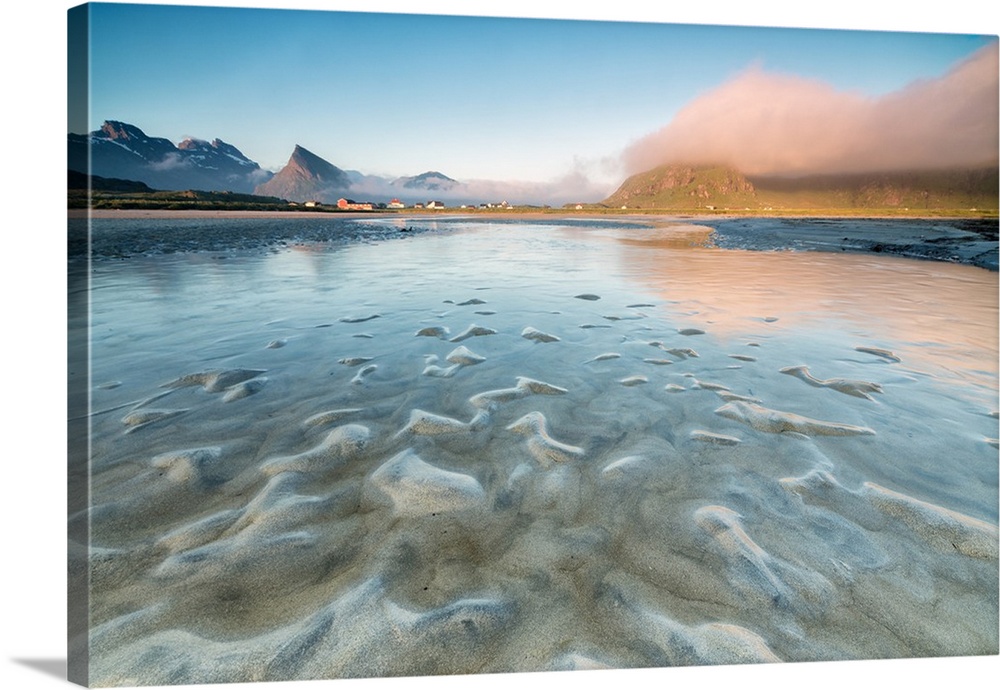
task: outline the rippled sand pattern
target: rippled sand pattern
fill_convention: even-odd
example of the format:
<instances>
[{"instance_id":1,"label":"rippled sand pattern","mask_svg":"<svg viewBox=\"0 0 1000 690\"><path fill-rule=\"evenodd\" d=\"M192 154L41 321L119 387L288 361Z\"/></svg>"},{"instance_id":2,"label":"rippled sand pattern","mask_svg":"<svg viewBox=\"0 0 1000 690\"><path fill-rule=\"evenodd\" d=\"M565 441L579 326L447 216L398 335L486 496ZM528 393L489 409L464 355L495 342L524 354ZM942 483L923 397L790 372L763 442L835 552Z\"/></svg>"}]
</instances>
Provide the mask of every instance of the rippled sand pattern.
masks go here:
<instances>
[{"instance_id":1,"label":"rippled sand pattern","mask_svg":"<svg viewBox=\"0 0 1000 690\"><path fill-rule=\"evenodd\" d=\"M855 275L866 291L852 299L804 288L785 256L671 248L617 240L610 231L502 226L376 245L212 259L202 254L94 264L92 507L70 518L92 524L91 682L102 686L987 654L998 652L996 339L996 275L979 269L866 257L811 256L816 276ZM958 294L982 310L968 318L939 296Z\"/></svg>"}]
</instances>

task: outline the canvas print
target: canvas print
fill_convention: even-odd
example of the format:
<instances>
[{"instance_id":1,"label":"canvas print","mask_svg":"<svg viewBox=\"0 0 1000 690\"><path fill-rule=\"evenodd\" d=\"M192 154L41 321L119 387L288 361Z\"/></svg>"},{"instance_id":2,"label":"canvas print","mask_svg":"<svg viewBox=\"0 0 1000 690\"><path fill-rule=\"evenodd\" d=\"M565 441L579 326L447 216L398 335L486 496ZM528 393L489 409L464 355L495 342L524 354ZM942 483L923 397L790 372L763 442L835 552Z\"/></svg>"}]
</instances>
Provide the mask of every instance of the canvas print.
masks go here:
<instances>
[{"instance_id":1,"label":"canvas print","mask_svg":"<svg viewBox=\"0 0 1000 690\"><path fill-rule=\"evenodd\" d=\"M91 2L69 10L68 245L69 323L69 676L77 684L105 687L996 655L998 643L998 36Z\"/></svg>"}]
</instances>

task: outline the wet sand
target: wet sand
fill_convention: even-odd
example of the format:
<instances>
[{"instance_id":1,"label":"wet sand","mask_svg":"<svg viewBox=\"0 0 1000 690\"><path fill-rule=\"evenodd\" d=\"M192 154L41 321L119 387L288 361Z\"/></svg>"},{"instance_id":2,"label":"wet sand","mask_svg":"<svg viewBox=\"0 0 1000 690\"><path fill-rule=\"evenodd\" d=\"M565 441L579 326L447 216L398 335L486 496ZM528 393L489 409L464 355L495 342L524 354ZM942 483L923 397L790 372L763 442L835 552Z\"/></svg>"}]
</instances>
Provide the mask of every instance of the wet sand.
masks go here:
<instances>
[{"instance_id":1,"label":"wet sand","mask_svg":"<svg viewBox=\"0 0 1000 690\"><path fill-rule=\"evenodd\" d=\"M790 250L879 254L974 265L994 271L998 270L998 223L997 219L895 218L739 218L705 221L715 229L714 240L719 247L758 250Z\"/></svg>"},{"instance_id":2,"label":"wet sand","mask_svg":"<svg viewBox=\"0 0 1000 690\"><path fill-rule=\"evenodd\" d=\"M978 268L875 256L728 251L692 246L693 230L480 224L371 245L298 245L257 253L161 255L92 263L92 507L70 518L90 522L92 530L92 674L97 684L124 685L997 654L997 274Z\"/></svg>"},{"instance_id":3,"label":"wet sand","mask_svg":"<svg viewBox=\"0 0 1000 690\"><path fill-rule=\"evenodd\" d=\"M104 210L88 211L76 209L69 211L69 218L79 223L88 218L136 223L145 220L207 221L223 219L254 221L281 221L282 230L273 229L256 241L262 244L270 244L296 236L291 229L297 219L305 224L325 221L341 225L354 221L418 232L431 228L446 228L465 222L501 221L507 223L535 222L557 227L564 222L675 229L682 226L712 229L704 242L724 248L763 251L787 250L881 254L973 265L996 271L1000 266L998 255L998 221L994 219L895 217L779 217L741 216L596 215L537 213L519 211L375 214L365 213L226 211ZM143 243L134 235L130 242L140 247ZM188 250L183 247L172 247L170 251ZM306 237L311 240L325 240L325 237Z\"/></svg>"}]
</instances>

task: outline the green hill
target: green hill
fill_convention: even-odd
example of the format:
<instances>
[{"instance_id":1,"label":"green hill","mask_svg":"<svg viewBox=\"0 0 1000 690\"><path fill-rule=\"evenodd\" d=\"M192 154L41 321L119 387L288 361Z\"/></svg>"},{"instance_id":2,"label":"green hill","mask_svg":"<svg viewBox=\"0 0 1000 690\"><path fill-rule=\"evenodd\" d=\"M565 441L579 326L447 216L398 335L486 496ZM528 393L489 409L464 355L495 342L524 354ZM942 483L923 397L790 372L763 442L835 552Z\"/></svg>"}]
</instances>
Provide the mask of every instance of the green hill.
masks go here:
<instances>
[{"instance_id":1,"label":"green hill","mask_svg":"<svg viewBox=\"0 0 1000 690\"><path fill-rule=\"evenodd\" d=\"M109 178L68 170L68 190L87 190L132 193L151 193L155 191L144 183L138 181L115 178Z\"/></svg>"},{"instance_id":2,"label":"green hill","mask_svg":"<svg viewBox=\"0 0 1000 690\"><path fill-rule=\"evenodd\" d=\"M172 191L152 190L140 182L87 176L82 174L69 172L68 208L164 210L288 210L292 208L306 210L306 207L290 207L287 201L276 197L268 197L224 191L204 191L194 190ZM92 187L87 189L88 179Z\"/></svg>"},{"instance_id":3,"label":"green hill","mask_svg":"<svg viewBox=\"0 0 1000 690\"><path fill-rule=\"evenodd\" d=\"M705 167L674 165L664 165L628 178L615 193L601 203L612 207L685 209L757 206L758 202L753 184L744 176L734 169L726 167Z\"/></svg>"},{"instance_id":4,"label":"green hill","mask_svg":"<svg viewBox=\"0 0 1000 690\"><path fill-rule=\"evenodd\" d=\"M599 205L612 208L685 210L734 210L777 211L830 209L931 211L962 210L996 211L1000 205L1000 189L997 166L972 169L807 176L803 177L747 176L732 168L720 166L665 165L629 177L617 191Z\"/></svg>"}]
</instances>

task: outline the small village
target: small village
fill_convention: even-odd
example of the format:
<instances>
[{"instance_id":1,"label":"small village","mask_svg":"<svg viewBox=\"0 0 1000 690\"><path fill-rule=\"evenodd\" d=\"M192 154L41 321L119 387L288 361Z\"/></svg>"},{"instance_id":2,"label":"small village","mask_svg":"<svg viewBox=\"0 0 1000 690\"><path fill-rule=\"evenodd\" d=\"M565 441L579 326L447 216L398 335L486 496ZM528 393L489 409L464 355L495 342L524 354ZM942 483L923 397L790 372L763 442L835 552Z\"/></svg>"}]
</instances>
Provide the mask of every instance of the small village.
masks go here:
<instances>
[{"instance_id":1,"label":"small village","mask_svg":"<svg viewBox=\"0 0 1000 690\"><path fill-rule=\"evenodd\" d=\"M408 207L396 197L387 202L360 202L345 198L339 198L335 205L337 210L352 211L367 211L392 209L396 210L408 208L420 210L420 209L439 210L447 208L444 202L435 200L428 201L424 203L417 202ZM463 210L484 209L498 209L502 210L515 208L505 200L498 203L482 203L477 206L473 204L462 204L455 207ZM332 206L316 200L309 200L301 205L307 208L329 208ZM297 202L289 202L289 206L298 206Z\"/></svg>"}]
</instances>

